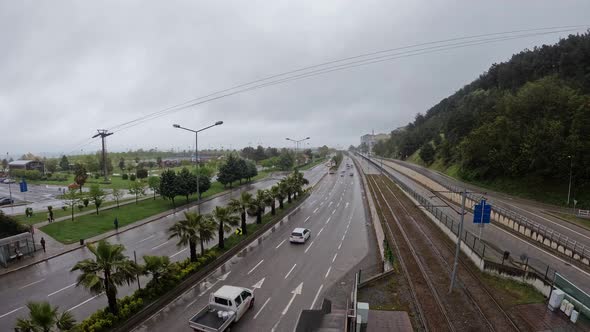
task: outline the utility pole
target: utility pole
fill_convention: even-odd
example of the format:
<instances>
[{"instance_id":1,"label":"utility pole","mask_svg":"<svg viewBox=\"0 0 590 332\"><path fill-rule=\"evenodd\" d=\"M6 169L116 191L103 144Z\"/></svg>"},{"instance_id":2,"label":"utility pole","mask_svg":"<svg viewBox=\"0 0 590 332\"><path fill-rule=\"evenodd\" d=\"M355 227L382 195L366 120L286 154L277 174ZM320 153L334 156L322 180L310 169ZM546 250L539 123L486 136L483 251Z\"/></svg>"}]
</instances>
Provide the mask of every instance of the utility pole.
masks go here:
<instances>
[{"instance_id":1,"label":"utility pole","mask_svg":"<svg viewBox=\"0 0 590 332\"><path fill-rule=\"evenodd\" d=\"M451 293L454 287L455 280L457 271L459 256L460 252L461 240L465 212L466 190L465 188L462 193L461 215L460 220L459 228L457 236L457 243L454 261L449 290L449 294Z\"/></svg>"},{"instance_id":2,"label":"utility pole","mask_svg":"<svg viewBox=\"0 0 590 332\"><path fill-rule=\"evenodd\" d=\"M101 129L97 129L98 133L91 138L95 138L100 136L102 141L102 152L103 172L105 182L108 182L108 175L106 157L106 146L105 141L106 137L111 135L114 134L107 131L109 130Z\"/></svg>"},{"instance_id":3,"label":"utility pole","mask_svg":"<svg viewBox=\"0 0 590 332\"><path fill-rule=\"evenodd\" d=\"M570 198L571 189L572 175L572 171L573 159L571 155L568 156L568 157L570 160L570 168L569 181L568 190L567 205L569 208Z\"/></svg>"}]
</instances>

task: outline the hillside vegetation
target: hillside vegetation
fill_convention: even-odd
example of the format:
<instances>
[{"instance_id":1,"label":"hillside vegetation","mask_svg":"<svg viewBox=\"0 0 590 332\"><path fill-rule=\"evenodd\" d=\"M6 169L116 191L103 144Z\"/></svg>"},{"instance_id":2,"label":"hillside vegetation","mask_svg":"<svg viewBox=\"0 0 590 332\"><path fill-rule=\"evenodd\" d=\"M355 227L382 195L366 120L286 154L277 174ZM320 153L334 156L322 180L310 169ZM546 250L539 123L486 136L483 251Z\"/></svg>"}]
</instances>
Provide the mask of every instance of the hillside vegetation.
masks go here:
<instances>
[{"instance_id":1,"label":"hillside vegetation","mask_svg":"<svg viewBox=\"0 0 590 332\"><path fill-rule=\"evenodd\" d=\"M494 64L478 78L428 110L424 115L418 114L413 122L402 129L394 130L389 140L378 143L374 148L376 155L405 159L417 153L426 165L434 164L439 169L452 168L463 179L521 195L561 204L565 203L570 169L573 175L572 194L578 201L578 206L589 206L590 172L590 33L571 35L554 45L545 45L520 52L504 63Z\"/></svg>"}]
</instances>

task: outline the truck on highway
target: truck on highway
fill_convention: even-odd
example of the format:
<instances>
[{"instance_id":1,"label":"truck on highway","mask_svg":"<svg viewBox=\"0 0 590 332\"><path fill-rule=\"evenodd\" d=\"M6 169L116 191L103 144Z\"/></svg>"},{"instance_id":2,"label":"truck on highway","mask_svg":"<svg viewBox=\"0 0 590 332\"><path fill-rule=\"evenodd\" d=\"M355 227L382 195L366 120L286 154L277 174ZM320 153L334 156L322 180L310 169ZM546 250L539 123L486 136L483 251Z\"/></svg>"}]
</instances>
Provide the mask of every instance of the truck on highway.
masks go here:
<instances>
[{"instance_id":1,"label":"truck on highway","mask_svg":"<svg viewBox=\"0 0 590 332\"><path fill-rule=\"evenodd\" d=\"M210 295L208 305L203 308L189 320L189 325L194 331L205 332L219 332L226 331L231 324L238 321L245 313L249 309L253 307L254 303L254 294L252 290L240 287L225 285L218 290Z\"/></svg>"}]
</instances>

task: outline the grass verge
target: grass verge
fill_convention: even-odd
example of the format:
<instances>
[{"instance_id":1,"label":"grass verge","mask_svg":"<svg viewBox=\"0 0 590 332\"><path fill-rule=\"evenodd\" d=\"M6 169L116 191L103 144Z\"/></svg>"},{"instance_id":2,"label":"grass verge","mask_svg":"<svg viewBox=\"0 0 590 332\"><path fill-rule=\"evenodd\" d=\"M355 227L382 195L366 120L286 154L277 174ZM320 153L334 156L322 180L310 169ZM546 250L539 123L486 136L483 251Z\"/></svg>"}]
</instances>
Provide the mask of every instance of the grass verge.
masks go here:
<instances>
[{"instance_id":1,"label":"grass verge","mask_svg":"<svg viewBox=\"0 0 590 332\"><path fill-rule=\"evenodd\" d=\"M558 218L567 220L568 221L578 225L587 229L590 229L590 219L581 218L577 217L574 215L551 211L545 211L546 214L551 215Z\"/></svg>"},{"instance_id":2,"label":"grass verge","mask_svg":"<svg viewBox=\"0 0 590 332\"><path fill-rule=\"evenodd\" d=\"M479 276L494 295L500 302L504 308L509 308L519 304L541 303L545 301L544 296L531 285L511 279L507 279L485 273L479 272Z\"/></svg>"}]
</instances>

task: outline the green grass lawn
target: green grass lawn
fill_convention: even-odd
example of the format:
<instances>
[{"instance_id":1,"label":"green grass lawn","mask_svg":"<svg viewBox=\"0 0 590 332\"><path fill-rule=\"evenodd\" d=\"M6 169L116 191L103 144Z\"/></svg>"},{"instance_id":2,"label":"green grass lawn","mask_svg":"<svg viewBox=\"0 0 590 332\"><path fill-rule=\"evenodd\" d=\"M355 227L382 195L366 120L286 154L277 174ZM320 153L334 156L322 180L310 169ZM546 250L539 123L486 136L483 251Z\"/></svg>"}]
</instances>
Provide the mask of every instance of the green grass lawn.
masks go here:
<instances>
[{"instance_id":1,"label":"green grass lawn","mask_svg":"<svg viewBox=\"0 0 590 332\"><path fill-rule=\"evenodd\" d=\"M49 224L39 228L44 232L58 241L67 244L74 243L82 239L86 239L96 236L114 229L113 223L116 216L119 222L119 227L121 227L162 212L169 210L173 208L172 202L158 197L156 200L150 199L138 202L138 204L130 204L116 208L100 212L99 215L92 214L75 217L74 221L66 220ZM213 182L210 189L203 194L202 198L206 198L224 191L226 189L218 182ZM187 204L185 196L176 196L175 201L177 207ZM194 202L196 199L196 195L191 195L188 202ZM57 218L57 209L55 215Z\"/></svg>"},{"instance_id":2,"label":"green grass lawn","mask_svg":"<svg viewBox=\"0 0 590 332\"><path fill-rule=\"evenodd\" d=\"M569 214L551 211L546 211L547 214L552 215L556 217L564 219L581 226L585 228L590 229L590 219L580 218L572 214Z\"/></svg>"},{"instance_id":3,"label":"green grass lawn","mask_svg":"<svg viewBox=\"0 0 590 332\"><path fill-rule=\"evenodd\" d=\"M326 161L326 158L321 158L313 162L308 163L298 168L298 170L302 171L310 169L317 165L322 163Z\"/></svg>"}]
</instances>

